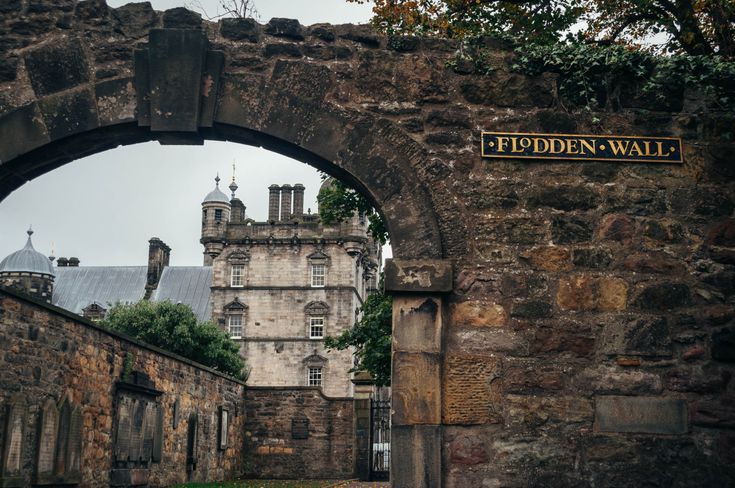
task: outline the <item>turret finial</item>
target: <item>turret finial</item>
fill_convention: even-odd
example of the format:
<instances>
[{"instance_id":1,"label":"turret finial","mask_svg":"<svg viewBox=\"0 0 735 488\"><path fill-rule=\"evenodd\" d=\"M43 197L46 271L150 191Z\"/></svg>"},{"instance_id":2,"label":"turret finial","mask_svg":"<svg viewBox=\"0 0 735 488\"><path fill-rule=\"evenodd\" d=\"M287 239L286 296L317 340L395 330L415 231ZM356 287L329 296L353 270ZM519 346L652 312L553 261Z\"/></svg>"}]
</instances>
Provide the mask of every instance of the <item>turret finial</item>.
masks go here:
<instances>
[{"instance_id":1,"label":"turret finial","mask_svg":"<svg viewBox=\"0 0 735 488\"><path fill-rule=\"evenodd\" d=\"M35 232L32 229L32 225L29 225L29 229L26 231L29 237Z\"/></svg>"},{"instance_id":2,"label":"turret finial","mask_svg":"<svg viewBox=\"0 0 735 488\"><path fill-rule=\"evenodd\" d=\"M215 178L216 186L218 187L220 180L219 174L217 173Z\"/></svg>"},{"instance_id":3,"label":"turret finial","mask_svg":"<svg viewBox=\"0 0 735 488\"><path fill-rule=\"evenodd\" d=\"M235 181L235 162L233 158L232 169L233 169L232 180L231 185L230 183L229 188L231 191L231 199L235 200L235 193L238 188L238 186Z\"/></svg>"}]
</instances>

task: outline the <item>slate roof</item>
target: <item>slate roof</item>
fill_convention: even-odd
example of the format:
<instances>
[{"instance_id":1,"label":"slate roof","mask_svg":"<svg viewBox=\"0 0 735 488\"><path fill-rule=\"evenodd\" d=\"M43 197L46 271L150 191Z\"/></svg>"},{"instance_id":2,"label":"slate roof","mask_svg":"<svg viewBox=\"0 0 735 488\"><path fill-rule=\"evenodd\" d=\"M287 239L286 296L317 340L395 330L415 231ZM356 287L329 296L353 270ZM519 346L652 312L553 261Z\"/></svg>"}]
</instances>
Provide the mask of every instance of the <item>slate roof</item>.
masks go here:
<instances>
[{"instance_id":1,"label":"slate roof","mask_svg":"<svg viewBox=\"0 0 735 488\"><path fill-rule=\"evenodd\" d=\"M117 303L135 303L144 298L147 275L147 266L84 266L80 267L57 267L52 300L52 304L81 315L85 307L95 303L107 308ZM212 267L165 267L157 288L150 297L154 301L168 300L174 303L182 303L190 306L199 320L211 320L210 289L212 278Z\"/></svg>"},{"instance_id":2,"label":"slate roof","mask_svg":"<svg viewBox=\"0 0 735 488\"><path fill-rule=\"evenodd\" d=\"M190 306L199 320L211 320L210 288L212 283L212 267L180 267L165 267L158 285L151 298L155 301L169 300L173 303L183 303Z\"/></svg>"},{"instance_id":3,"label":"slate roof","mask_svg":"<svg viewBox=\"0 0 735 488\"><path fill-rule=\"evenodd\" d=\"M147 266L123 266L119 267L103 266L84 266L80 267L56 267L56 276L52 298L52 304L81 315L83 308L95 302L106 308L118 302L125 303L134 303L144 298L147 273Z\"/></svg>"}]
</instances>

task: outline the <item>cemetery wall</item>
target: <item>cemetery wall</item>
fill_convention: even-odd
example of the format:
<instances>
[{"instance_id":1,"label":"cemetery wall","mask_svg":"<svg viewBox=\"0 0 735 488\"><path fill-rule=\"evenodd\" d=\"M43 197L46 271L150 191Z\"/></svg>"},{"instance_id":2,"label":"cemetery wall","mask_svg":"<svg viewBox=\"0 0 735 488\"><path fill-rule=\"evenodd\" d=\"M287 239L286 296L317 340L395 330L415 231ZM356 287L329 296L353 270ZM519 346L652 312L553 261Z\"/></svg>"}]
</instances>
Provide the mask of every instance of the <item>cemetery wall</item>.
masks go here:
<instances>
[{"instance_id":1,"label":"cemetery wall","mask_svg":"<svg viewBox=\"0 0 735 488\"><path fill-rule=\"evenodd\" d=\"M246 391L246 469L248 474L262 478L283 478L300 479L321 478L342 479L354 477L355 466L354 403L353 398L329 398L316 387L249 387Z\"/></svg>"},{"instance_id":2,"label":"cemetery wall","mask_svg":"<svg viewBox=\"0 0 735 488\"><path fill-rule=\"evenodd\" d=\"M243 473L244 384L202 366L107 330L66 311L6 289L0 289L0 432L1 460L0 483L5 486L47 485L65 483L87 486L122 486L148 482L153 486L165 486L190 480L213 481L235 478ZM219 426L228 425L226 438Z\"/></svg>"}]
</instances>

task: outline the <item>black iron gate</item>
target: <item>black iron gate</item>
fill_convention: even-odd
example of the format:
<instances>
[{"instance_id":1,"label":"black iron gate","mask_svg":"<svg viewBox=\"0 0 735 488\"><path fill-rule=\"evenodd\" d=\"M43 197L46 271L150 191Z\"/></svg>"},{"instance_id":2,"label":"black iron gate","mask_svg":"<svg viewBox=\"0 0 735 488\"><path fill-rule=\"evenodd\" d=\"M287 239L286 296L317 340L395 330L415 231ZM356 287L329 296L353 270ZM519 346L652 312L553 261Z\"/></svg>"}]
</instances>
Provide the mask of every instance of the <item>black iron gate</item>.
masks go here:
<instances>
[{"instance_id":1,"label":"black iron gate","mask_svg":"<svg viewBox=\"0 0 735 488\"><path fill-rule=\"evenodd\" d=\"M371 418L370 441L370 481L388 481L390 469L390 400L371 400Z\"/></svg>"}]
</instances>

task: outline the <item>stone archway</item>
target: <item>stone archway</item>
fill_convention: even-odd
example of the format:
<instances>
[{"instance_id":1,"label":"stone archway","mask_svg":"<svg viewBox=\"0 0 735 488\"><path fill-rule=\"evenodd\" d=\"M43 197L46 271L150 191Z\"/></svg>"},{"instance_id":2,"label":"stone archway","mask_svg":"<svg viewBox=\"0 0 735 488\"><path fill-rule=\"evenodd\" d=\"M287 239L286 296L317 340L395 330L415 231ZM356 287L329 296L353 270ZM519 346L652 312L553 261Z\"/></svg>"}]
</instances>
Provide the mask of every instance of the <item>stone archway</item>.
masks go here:
<instances>
[{"instance_id":1,"label":"stone archway","mask_svg":"<svg viewBox=\"0 0 735 488\"><path fill-rule=\"evenodd\" d=\"M306 28L294 20L274 19L265 25L237 18L209 24L182 8L157 13L144 3L111 9L101 0L63 0L46 9L18 0L0 8L0 188L0 199L29 180L74 159L125 144L152 140L171 145L223 140L262 146L316 166L356 186L372 199L388 221L396 258L386 269L387 285L395 294L393 451L404 454L393 470L394 487L629 485L642 484L732 484L732 425L734 297L734 214L732 114L680 97L664 106L634 94L615 108L570 114L556 92L556 75L524 76L510 69L513 53L488 41L491 75L477 74L457 57L458 43L446 40L378 37L368 27L316 25ZM482 160L479 145L480 130L596 134L665 135L683 138L685 164L671 165Z\"/></svg>"}]
</instances>

